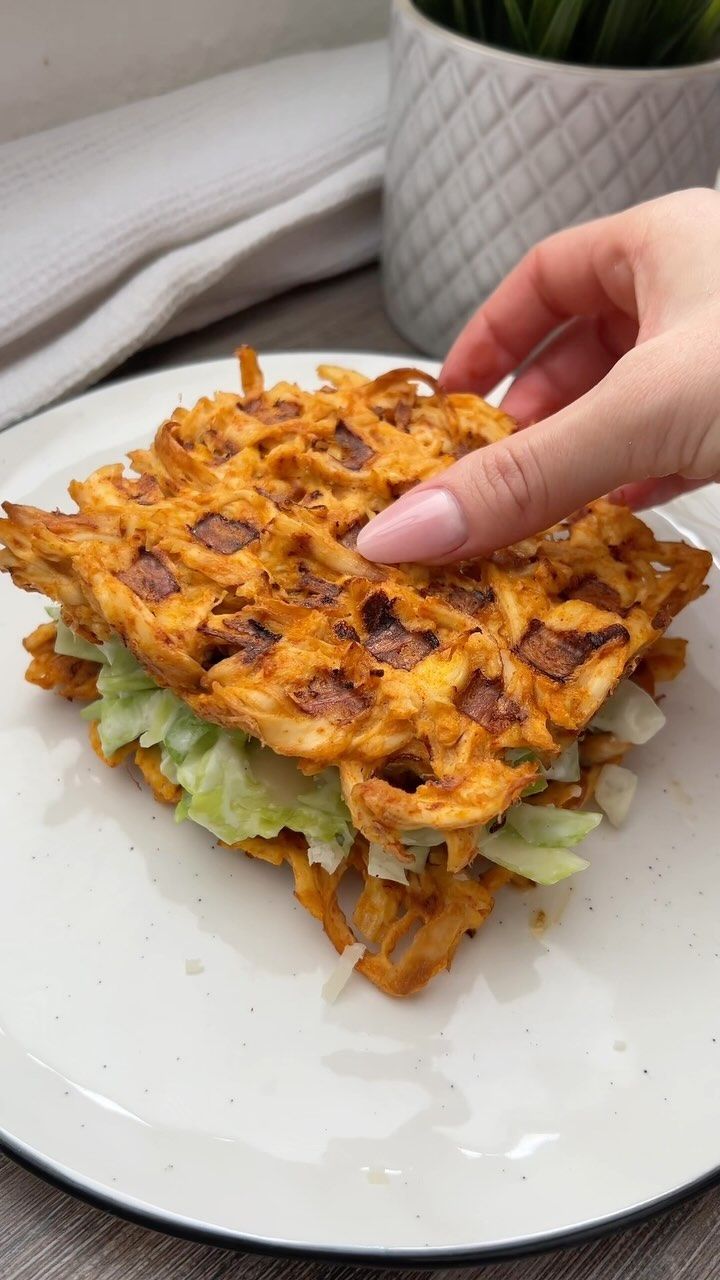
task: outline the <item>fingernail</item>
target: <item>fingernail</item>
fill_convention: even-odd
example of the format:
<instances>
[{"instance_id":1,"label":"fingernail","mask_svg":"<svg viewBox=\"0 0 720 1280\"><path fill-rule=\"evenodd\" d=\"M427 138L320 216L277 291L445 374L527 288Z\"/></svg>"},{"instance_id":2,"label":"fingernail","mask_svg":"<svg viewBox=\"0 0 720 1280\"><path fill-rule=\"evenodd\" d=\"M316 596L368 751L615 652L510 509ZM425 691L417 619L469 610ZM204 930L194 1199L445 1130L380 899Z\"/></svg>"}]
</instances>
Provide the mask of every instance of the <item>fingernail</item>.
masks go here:
<instances>
[{"instance_id":1,"label":"fingernail","mask_svg":"<svg viewBox=\"0 0 720 1280\"><path fill-rule=\"evenodd\" d=\"M423 560L449 554L465 542L468 532L465 516L456 498L450 491L440 488L432 488L407 494L368 523L357 537L357 550L368 559L384 563L393 563Z\"/></svg>"}]
</instances>

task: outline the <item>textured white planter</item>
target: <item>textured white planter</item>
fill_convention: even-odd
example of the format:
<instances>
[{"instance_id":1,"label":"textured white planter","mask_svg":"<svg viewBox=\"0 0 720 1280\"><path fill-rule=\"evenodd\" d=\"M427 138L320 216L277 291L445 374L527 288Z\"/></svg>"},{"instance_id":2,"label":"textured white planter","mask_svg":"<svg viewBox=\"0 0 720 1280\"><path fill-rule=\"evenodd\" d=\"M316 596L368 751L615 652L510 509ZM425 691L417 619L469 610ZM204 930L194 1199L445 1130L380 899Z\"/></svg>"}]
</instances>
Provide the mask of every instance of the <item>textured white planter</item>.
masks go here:
<instances>
[{"instance_id":1,"label":"textured white planter","mask_svg":"<svg viewBox=\"0 0 720 1280\"><path fill-rule=\"evenodd\" d=\"M714 185L720 161L720 61L685 68L654 70L609 70L546 62L494 49L444 30L423 17L409 0L394 0L391 52L392 59L384 222L384 282L388 310L396 326L420 349L441 357L468 317L530 246L555 230L686 186Z\"/></svg>"}]
</instances>

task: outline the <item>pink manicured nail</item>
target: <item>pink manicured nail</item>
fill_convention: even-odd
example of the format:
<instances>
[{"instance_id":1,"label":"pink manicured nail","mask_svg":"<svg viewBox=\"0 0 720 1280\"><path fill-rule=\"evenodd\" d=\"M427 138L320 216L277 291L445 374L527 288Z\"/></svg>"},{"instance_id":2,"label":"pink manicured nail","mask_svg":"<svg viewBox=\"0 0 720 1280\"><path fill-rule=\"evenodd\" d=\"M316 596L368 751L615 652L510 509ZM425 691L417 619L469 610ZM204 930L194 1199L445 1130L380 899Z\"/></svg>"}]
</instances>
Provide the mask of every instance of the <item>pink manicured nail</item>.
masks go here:
<instances>
[{"instance_id":1,"label":"pink manicured nail","mask_svg":"<svg viewBox=\"0 0 720 1280\"><path fill-rule=\"evenodd\" d=\"M468 535L466 520L458 501L450 491L440 488L432 488L405 495L389 508L378 515L358 534L357 551L370 560L388 564L409 561L419 561L445 555L460 547Z\"/></svg>"}]
</instances>

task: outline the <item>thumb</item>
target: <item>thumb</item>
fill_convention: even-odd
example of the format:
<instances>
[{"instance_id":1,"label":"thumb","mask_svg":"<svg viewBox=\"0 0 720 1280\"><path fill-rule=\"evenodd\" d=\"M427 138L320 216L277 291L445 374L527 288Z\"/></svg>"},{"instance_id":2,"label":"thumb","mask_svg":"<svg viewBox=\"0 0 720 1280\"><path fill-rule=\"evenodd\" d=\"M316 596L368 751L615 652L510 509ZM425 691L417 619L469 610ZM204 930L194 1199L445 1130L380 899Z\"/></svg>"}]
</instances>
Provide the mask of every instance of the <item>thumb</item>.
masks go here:
<instances>
[{"instance_id":1,"label":"thumb","mask_svg":"<svg viewBox=\"0 0 720 1280\"><path fill-rule=\"evenodd\" d=\"M638 348L622 359L601 383L571 405L541 423L478 450L416 488L368 523L358 537L357 550L368 559L385 563L412 561L448 562L486 554L553 525L576 509L621 485L675 472L681 463L673 454L675 433L668 429L671 410L666 379L659 377L656 361L637 357L647 348Z\"/></svg>"}]
</instances>

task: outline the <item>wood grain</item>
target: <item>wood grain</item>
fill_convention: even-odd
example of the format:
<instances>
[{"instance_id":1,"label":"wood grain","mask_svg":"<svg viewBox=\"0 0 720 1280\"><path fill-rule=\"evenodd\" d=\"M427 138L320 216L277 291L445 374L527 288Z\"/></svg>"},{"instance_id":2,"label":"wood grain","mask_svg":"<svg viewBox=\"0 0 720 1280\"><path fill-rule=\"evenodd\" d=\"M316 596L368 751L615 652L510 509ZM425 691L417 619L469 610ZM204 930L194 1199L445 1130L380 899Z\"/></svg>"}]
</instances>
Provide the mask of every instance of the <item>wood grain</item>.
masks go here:
<instances>
[{"instance_id":1,"label":"wood grain","mask_svg":"<svg viewBox=\"0 0 720 1280\"><path fill-rule=\"evenodd\" d=\"M372 1273L367 1268L250 1256L175 1239L125 1223L69 1197L0 1156L0 1280L357 1280ZM405 353L410 349L383 313L377 268L369 268L264 303L194 334L135 355L114 377L227 355L244 340L262 350L341 349ZM434 1272L437 1277L481 1276L483 1280L717 1280L720 1275L720 1192L718 1188L635 1227L579 1247L488 1265L479 1270ZM419 1280L427 1272L409 1271L409 1280Z\"/></svg>"}]
</instances>

